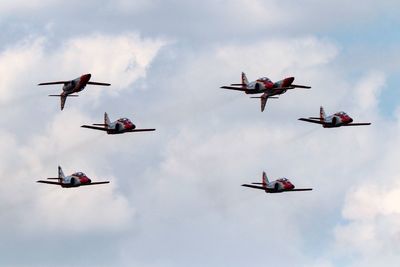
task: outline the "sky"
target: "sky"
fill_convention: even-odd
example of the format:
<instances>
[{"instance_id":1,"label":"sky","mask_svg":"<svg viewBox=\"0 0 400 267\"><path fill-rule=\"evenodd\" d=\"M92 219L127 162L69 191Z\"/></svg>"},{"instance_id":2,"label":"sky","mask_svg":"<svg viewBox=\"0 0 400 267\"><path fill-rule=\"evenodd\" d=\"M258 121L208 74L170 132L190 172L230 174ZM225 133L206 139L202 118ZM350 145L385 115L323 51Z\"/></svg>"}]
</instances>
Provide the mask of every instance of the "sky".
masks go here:
<instances>
[{"instance_id":1,"label":"sky","mask_svg":"<svg viewBox=\"0 0 400 267\"><path fill-rule=\"evenodd\" d=\"M53 0L5 0L0 2L0 124L0 216L0 266L265 266L350 267L397 266L400 259L400 170L399 159L400 133L400 65L398 1L344 1L206 0L202 1L160 0L69 1ZM311 90L294 90L268 102L265 112L261 113L258 101L238 92L218 89L223 85L239 82L242 70L251 81L265 75L274 81L291 76L296 77L295 83L313 86ZM68 99L64 110L60 111L58 99L46 96L62 92L59 86L37 87L39 82L72 79L91 72L93 81L112 83L110 87L89 86L76 98ZM108 136L104 133L81 128L83 124L101 122L105 111L113 119L128 117L140 128L157 128L155 132ZM298 187L314 187L312 192L267 195L239 185L260 180L263 170L273 179L286 176ZM322 104L329 115L343 109L358 122L372 122L371 126L328 129L298 121L299 117L316 116ZM56 176L59 164L67 175L82 170L94 181L111 180L109 185L66 189L35 183L40 179Z\"/></svg>"}]
</instances>

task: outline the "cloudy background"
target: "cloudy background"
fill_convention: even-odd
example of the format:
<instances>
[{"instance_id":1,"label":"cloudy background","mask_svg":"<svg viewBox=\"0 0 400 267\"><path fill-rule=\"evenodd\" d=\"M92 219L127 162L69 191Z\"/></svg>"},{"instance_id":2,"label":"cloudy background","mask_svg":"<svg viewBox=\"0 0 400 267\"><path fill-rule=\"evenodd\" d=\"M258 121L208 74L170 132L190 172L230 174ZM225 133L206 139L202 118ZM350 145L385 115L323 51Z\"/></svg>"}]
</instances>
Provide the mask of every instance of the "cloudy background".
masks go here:
<instances>
[{"instance_id":1,"label":"cloudy background","mask_svg":"<svg viewBox=\"0 0 400 267\"><path fill-rule=\"evenodd\" d=\"M0 266L278 266L347 267L398 266L400 249L400 151L400 90L400 65L398 1L330 1L216 0L195 1L121 0L116 1L6 0L0 2L0 123L0 216ZM251 81L263 75L275 80L294 75L298 84L312 85L312 90L296 90L268 102L265 113L261 113L258 101L238 92L219 90L219 86L240 80L240 71L245 71ZM65 111L59 111L59 100L46 95L61 92L60 86L36 87L38 82L71 79L90 72L94 81L113 83L109 88L89 86L76 98L67 99ZM321 104L329 114L343 109L358 121L372 121L371 127L327 129L297 121L298 117L317 115ZM259 181L263 169L273 178L287 176L298 187L314 187L311 193L269 195L241 187L242 183ZM101 121L106 110L112 119L128 116L139 127L156 127L157 132L107 136L103 133L80 128L84 124ZM110 185L65 189L37 184L38 179L55 176L59 163L69 173L80 170L95 180L111 179Z\"/></svg>"}]
</instances>

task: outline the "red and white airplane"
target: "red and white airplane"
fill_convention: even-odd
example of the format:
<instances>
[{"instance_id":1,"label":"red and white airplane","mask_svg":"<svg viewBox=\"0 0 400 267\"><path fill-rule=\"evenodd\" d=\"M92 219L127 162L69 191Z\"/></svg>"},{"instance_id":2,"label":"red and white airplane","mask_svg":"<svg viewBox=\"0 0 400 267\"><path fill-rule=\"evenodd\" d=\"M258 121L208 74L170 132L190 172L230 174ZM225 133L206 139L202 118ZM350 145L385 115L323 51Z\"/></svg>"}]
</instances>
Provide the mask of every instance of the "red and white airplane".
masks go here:
<instances>
[{"instance_id":1,"label":"red and white airplane","mask_svg":"<svg viewBox=\"0 0 400 267\"><path fill-rule=\"evenodd\" d=\"M352 124L353 120L349 115L342 111L329 116L326 116L325 112L323 107L321 105L320 110L320 117L318 117L300 118L299 120L313 123L320 124L325 128L331 128L345 126L356 126L371 125L371 123L353 123Z\"/></svg>"},{"instance_id":2,"label":"red and white airplane","mask_svg":"<svg viewBox=\"0 0 400 267\"><path fill-rule=\"evenodd\" d=\"M298 88L306 89L310 89L310 86L299 85L293 84L295 77L289 77L282 80L276 82L272 82L269 78L265 77L260 78L255 81L249 82L244 72L242 72L242 83L238 84L232 84L229 86L223 86L219 88L225 89L241 91L245 92L247 94L258 94L262 93L263 95L260 97L250 97L253 98L261 98L261 111L264 111L268 98L277 98L276 95L280 95L284 93L288 90Z\"/></svg>"},{"instance_id":3,"label":"red and white airplane","mask_svg":"<svg viewBox=\"0 0 400 267\"><path fill-rule=\"evenodd\" d=\"M102 124L92 124L95 126L89 125L83 125L80 127L86 128L105 131L109 134L120 134L128 132L139 132L150 131L154 131L157 129L136 129L136 126L127 118L121 118L113 122L111 122L109 118L107 113L105 111L104 116L104 123ZM102 127L95 127L97 126L104 126Z\"/></svg>"},{"instance_id":4,"label":"red and white airplane","mask_svg":"<svg viewBox=\"0 0 400 267\"><path fill-rule=\"evenodd\" d=\"M90 82L91 74L85 74L73 80L65 81L47 82L38 84L39 86L44 85L64 84L62 90L64 91L59 95L50 95L48 96L53 96L60 97L61 103L61 110L65 109L64 108L65 102L68 96L76 97L79 95L75 95L72 93L77 93L81 91L89 84L90 85L94 85L109 86L112 84L106 83L94 82Z\"/></svg>"},{"instance_id":5,"label":"red and white airplane","mask_svg":"<svg viewBox=\"0 0 400 267\"><path fill-rule=\"evenodd\" d=\"M65 176L60 166L58 166L58 177L56 178L46 178L48 179L46 180L40 180L36 182L41 183L56 185L59 185L64 188L69 188L82 186L91 185L105 184L109 183L109 181L97 182L92 182L84 173L80 172L73 173L73 174L69 176ZM49 180L59 180L56 182L50 181L46 181Z\"/></svg>"},{"instance_id":6,"label":"red and white airplane","mask_svg":"<svg viewBox=\"0 0 400 267\"><path fill-rule=\"evenodd\" d=\"M270 182L265 172L263 172L262 178L262 182L260 183L243 184L242 186L251 188L264 190L267 193L280 193L284 192L303 191L310 191L313 189L311 188L295 189L295 186L286 178L281 178Z\"/></svg>"}]
</instances>

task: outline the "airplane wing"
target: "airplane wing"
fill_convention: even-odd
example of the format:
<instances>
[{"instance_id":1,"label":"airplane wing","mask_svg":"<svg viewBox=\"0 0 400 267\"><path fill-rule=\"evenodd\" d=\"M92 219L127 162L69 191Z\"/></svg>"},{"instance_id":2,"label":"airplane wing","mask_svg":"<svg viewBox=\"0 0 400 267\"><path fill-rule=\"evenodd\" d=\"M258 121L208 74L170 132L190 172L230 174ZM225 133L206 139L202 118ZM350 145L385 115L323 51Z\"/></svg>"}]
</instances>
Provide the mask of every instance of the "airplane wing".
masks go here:
<instances>
[{"instance_id":1,"label":"airplane wing","mask_svg":"<svg viewBox=\"0 0 400 267\"><path fill-rule=\"evenodd\" d=\"M296 189L288 190L285 192L296 191L310 191L314 189L311 188L306 188L302 189Z\"/></svg>"},{"instance_id":2,"label":"airplane wing","mask_svg":"<svg viewBox=\"0 0 400 267\"><path fill-rule=\"evenodd\" d=\"M318 120L310 119L302 118L297 119L299 120L308 122L324 125L325 123L325 122Z\"/></svg>"},{"instance_id":3,"label":"airplane wing","mask_svg":"<svg viewBox=\"0 0 400 267\"><path fill-rule=\"evenodd\" d=\"M360 126L367 125L371 125L371 123L350 123L348 124L344 124L341 126Z\"/></svg>"},{"instance_id":4,"label":"airplane wing","mask_svg":"<svg viewBox=\"0 0 400 267\"><path fill-rule=\"evenodd\" d=\"M83 125L80 127L85 128L93 129L98 130L107 131L110 130L104 127L99 127L88 125Z\"/></svg>"},{"instance_id":5,"label":"airplane wing","mask_svg":"<svg viewBox=\"0 0 400 267\"><path fill-rule=\"evenodd\" d=\"M81 184L80 186L95 185L103 184L107 184L111 182L108 181L103 181L105 182L92 182L88 184Z\"/></svg>"},{"instance_id":6,"label":"airplane wing","mask_svg":"<svg viewBox=\"0 0 400 267\"><path fill-rule=\"evenodd\" d=\"M311 86L307 86L301 85L292 84L291 86L295 87L296 88L311 89Z\"/></svg>"},{"instance_id":7,"label":"airplane wing","mask_svg":"<svg viewBox=\"0 0 400 267\"><path fill-rule=\"evenodd\" d=\"M39 83L38 86L45 85L49 85L60 84L64 84L69 82L71 81L58 81L54 82L49 82Z\"/></svg>"},{"instance_id":8,"label":"airplane wing","mask_svg":"<svg viewBox=\"0 0 400 267\"><path fill-rule=\"evenodd\" d=\"M129 130L126 132L139 132L150 131L154 131L157 129L132 129L134 130Z\"/></svg>"},{"instance_id":9,"label":"airplane wing","mask_svg":"<svg viewBox=\"0 0 400 267\"><path fill-rule=\"evenodd\" d=\"M247 184L242 184L242 186L251 188L258 189L266 190L266 188L262 186L259 186Z\"/></svg>"},{"instance_id":10,"label":"airplane wing","mask_svg":"<svg viewBox=\"0 0 400 267\"><path fill-rule=\"evenodd\" d=\"M90 81L86 84L95 85L105 86L109 86L112 84L106 83L94 82L90 82Z\"/></svg>"},{"instance_id":11,"label":"airplane wing","mask_svg":"<svg viewBox=\"0 0 400 267\"><path fill-rule=\"evenodd\" d=\"M224 89L235 90L239 91L248 92L255 91L253 90L244 88L229 86L223 86L219 88Z\"/></svg>"},{"instance_id":12,"label":"airplane wing","mask_svg":"<svg viewBox=\"0 0 400 267\"><path fill-rule=\"evenodd\" d=\"M54 184L52 185L62 185L62 183L58 182L46 181L42 180L38 180L37 183Z\"/></svg>"}]
</instances>

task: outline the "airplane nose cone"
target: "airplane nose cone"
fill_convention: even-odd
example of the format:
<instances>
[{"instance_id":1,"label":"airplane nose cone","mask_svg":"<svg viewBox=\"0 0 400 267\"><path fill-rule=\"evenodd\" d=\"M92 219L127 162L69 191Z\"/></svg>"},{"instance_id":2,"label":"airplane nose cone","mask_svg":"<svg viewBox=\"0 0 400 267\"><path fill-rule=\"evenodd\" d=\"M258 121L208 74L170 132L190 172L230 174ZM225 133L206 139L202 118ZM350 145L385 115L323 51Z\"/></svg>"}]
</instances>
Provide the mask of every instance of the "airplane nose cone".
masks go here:
<instances>
[{"instance_id":1,"label":"airplane nose cone","mask_svg":"<svg viewBox=\"0 0 400 267\"><path fill-rule=\"evenodd\" d=\"M286 80L288 84L292 84L295 79L294 77L288 77L290 78L286 78Z\"/></svg>"},{"instance_id":2,"label":"airplane nose cone","mask_svg":"<svg viewBox=\"0 0 400 267\"><path fill-rule=\"evenodd\" d=\"M349 118L349 123L352 123L353 121L353 120L350 116Z\"/></svg>"},{"instance_id":3,"label":"airplane nose cone","mask_svg":"<svg viewBox=\"0 0 400 267\"><path fill-rule=\"evenodd\" d=\"M86 74L84 75L85 79L87 79L89 81L91 77L91 74Z\"/></svg>"},{"instance_id":4,"label":"airplane nose cone","mask_svg":"<svg viewBox=\"0 0 400 267\"><path fill-rule=\"evenodd\" d=\"M88 183L91 183L92 182L91 179L88 178Z\"/></svg>"}]
</instances>

